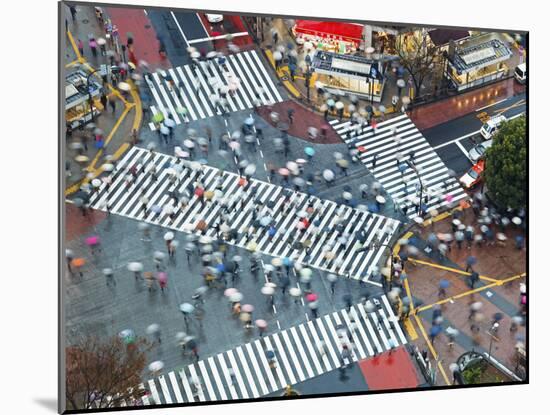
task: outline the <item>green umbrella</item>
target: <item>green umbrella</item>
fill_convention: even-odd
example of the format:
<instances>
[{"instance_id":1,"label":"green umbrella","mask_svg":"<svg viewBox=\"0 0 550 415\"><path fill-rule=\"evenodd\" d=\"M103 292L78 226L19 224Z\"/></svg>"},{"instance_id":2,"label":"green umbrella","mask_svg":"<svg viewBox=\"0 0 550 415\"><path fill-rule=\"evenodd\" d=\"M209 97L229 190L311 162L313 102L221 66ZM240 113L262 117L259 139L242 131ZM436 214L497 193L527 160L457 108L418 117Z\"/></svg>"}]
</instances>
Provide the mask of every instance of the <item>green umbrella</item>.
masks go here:
<instances>
[{"instance_id":1,"label":"green umbrella","mask_svg":"<svg viewBox=\"0 0 550 415\"><path fill-rule=\"evenodd\" d=\"M157 112L153 117L153 121L156 123L159 123L163 121L164 120L164 116L161 112Z\"/></svg>"}]
</instances>

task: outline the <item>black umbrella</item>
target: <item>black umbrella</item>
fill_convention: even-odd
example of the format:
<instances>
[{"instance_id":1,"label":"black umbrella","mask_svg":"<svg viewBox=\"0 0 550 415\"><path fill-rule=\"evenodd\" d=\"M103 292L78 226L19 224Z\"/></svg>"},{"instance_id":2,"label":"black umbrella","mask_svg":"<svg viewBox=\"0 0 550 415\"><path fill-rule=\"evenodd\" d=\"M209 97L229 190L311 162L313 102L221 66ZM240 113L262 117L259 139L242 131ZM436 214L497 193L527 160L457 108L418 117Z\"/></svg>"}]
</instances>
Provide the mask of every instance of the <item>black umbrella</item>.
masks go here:
<instances>
[{"instance_id":1,"label":"black umbrella","mask_svg":"<svg viewBox=\"0 0 550 415\"><path fill-rule=\"evenodd\" d=\"M225 270L228 272L232 272L235 271L236 267L236 263L233 261L229 261L231 262L224 263Z\"/></svg>"},{"instance_id":2,"label":"black umbrella","mask_svg":"<svg viewBox=\"0 0 550 415\"><path fill-rule=\"evenodd\" d=\"M502 321L503 315L503 314L499 312L495 313L493 317L496 322L500 321L501 319Z\"/></svg>"},{"instance_id":3,"label":"black umbrella","mask_svg":"<svg viewBox=\"0 0 550 415\"><path fill-rule=\"evenodd\" d=\"M276 201L274 200L270 200L267 202L267 206L270 208L274 208L275 204L276 206Z\"/></svg>"}]
</instances>

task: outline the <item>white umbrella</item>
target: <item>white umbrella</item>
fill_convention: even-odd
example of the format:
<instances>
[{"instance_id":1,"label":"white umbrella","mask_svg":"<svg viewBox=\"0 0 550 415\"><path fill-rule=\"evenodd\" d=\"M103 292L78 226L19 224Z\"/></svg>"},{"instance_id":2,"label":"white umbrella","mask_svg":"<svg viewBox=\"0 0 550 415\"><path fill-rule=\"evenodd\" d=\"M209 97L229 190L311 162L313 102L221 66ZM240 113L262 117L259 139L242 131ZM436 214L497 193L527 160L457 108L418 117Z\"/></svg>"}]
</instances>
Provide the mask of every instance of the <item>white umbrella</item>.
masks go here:
<instances>
[{"instance_id":1,"label":"white umbrella","mask_svg":"<svg viewBox=\"0 0 550 415\"><path fill-rule=\"evenodd\" d=\"M289 291L290 295L294 297L298 297L300 296L302 292L301 292L300 288L296 287L293 287L289 289Z\"/></svg>"},{"instance_id":2,"label":"white umbrella","mask_svg":"<svg viewBox=\"0 0 550 415\"><path fill-rule=\"evenodd\" d=\"M520 218L516 216L512 218L512 222L516 225L521 225L522 221L521 218Z\"/></svg>"},{"instance_id":3,"label":"white umbrella","mask_svg":"<svg viewBox=\"0 0 550 415\"><path fill-rule=\"evenodd\" d=\"M247 165L244 171L245 175L246 175L250 176L254 174L256 170L256 166L254 164L251 164Z\"/></svg>"},{"instance_id":4,"label":"white umbrella","mask_svg":"<svg viewBox=\"0 0 550 415\"><path fill-rule=\"evenodd\" d=\"M335 105L336 109L340 110L344 108L344 104L340 101L336 102Z\"/></svg>"},{"instance_id":5,"label":"white umbrella","mask_svg":"<svg viewBox=\"0 0 550 415\"><path fill-rule=\"evenodd\" d=\"M172 241L170 240L174 239L174 233L170 231L168 232L166 232L164 236L164 240L167 241Z\"/></svg>"},{"instance_id":6,"label":"white umbrella","mask_svg":"<svg viewBox=\"0 0 550 415\"><path fill-rule=\"evenodd\" d=\"M265 286L261 288L261 293L265 295L273 295L274 293L274 288L269 286Z\"/></svg>"},{"instance_id":7,"label":"white umbrella","mask_svg":"<svg viewBox=\"0 0 550 415\"><path fill-rule=\"evenodd\" d=\"M277 50L278 51L273 52L273 57L275 61L279 61L282 60L283 56L281 52Z\"/></svg>"},{"instance_id":8,"label":"white umbrella","mask_svg":"<svg viewBox=\"0 0 550 415\"><path fill-rule=\"evenodd\" d=\"M173 119L169 118L164 121L164 123L165 125L170 128L174 128L176 125L175 121Z\"/></svg>"},{"instance_id":9,"label":"white umbrella","mask_svg":"<svg viewBox=\"0 0 550 415\"><path fill-rule=\"evenodd\" d=\"M101 166L104 172L105 171L110 172L114 170L114 165L110 163L106 163Z\"/></svg>"},{"instance_id":10,"label":"white umbrella","mask_svg":"<svg viewBox=\"0 0 550 415\"><path fill-rule=\"evenodd\" d=\"M160 331L160 327L159 324L154 323L150 325L146 328L146 333L152 335L150 334L154 334Z\"/></svg>"},{"instance_id":11,"label":"white umbrella","mask_svg":"<svg viewBox=\"0 0 550 415\"><path fill-rule=\"evenodd\" d=\"M157 372L161 371L164 367L164 363L161 361L155 361L150 364L149 365L148 367L151 372Z\"/></svg>"},{"instance_id":12,"label":"white umbrella","mask_svg":"<svg viewBox=\"0 0 550 415\"><path fill-rule=\"evenodd\" d=\"M138 272L143 270L143 264L139 262L130 262L127 266L128 270L129 270L133 272Z\"/></svg>"},{"instance_id":13,"label":"white umbrella","mask_svg":"<svg viewBox=\"0 0 550 415\"><path fill-rule=\"evenodd\" d=\"M330 181L334 179L334 174L331 170L327 169L326 168L323 172L323 176L325 180Z\"/></svg>"},{"instance_id":14,"label":"white umbrella","mask_svg":"<svg viewBox=\"0 0 550 415\"><path fill-rule=\"evenodd\" d=\"M96 188L100 187L101 183L101 180L96 178L94 179L93 179L91 183L92 183L92 186Z\"/></svg>"},{"instance_id":15,"label":"white umbrella","mask_svg":"<svg viewBox=\"0 0 550 415\"><path fill-rule=\"evenodd\" d=\"M239 292L235 292L237 293L234 293L229 296L229 300L232 302L238 302L242 301L243 297L243 294Z\"/></svg>"}]
</instances>

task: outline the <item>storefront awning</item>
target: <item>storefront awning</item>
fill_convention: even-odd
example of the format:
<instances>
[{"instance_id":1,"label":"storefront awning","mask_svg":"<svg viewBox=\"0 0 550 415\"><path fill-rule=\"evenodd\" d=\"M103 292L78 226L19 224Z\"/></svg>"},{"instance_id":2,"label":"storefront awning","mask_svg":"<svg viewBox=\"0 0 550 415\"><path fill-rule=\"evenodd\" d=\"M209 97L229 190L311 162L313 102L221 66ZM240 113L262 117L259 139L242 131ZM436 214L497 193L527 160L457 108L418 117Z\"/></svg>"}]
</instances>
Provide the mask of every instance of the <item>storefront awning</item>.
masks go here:
<instances>
[{"instance_id":1,"label":"storefront awning","mask_svg":"<svg viewBox=\"0 0 550 415\"><path fill-rule=\"evenodd\" d=\"M319 21L303 20L297 20L294 29L296 33L300 33L306 35L347 41L348 42L359 43L362 39L363 25L361 24L346 23L340 22Z\"/></svg>"}]
</instances>

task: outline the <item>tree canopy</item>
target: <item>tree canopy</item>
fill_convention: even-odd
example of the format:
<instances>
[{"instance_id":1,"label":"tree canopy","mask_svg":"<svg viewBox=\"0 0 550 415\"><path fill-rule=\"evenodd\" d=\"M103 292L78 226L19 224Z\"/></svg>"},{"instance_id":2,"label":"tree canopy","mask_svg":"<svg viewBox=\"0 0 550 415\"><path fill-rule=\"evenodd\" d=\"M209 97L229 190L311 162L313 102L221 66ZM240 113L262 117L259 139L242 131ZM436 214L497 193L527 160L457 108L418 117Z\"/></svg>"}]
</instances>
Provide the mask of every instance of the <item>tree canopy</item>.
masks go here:
<instances>
[{"instance_id":1,"label":"tree canopy","mask_svg":"<svg viewBox=\"0 0 550 415\"><path fill-rule=\"evenodd\" d=\"M143 393L139 387L141 383L141 375L146 363L145 352L148 346L144 340L138 340L130 344L126 344L119 338L115 336L102 341L93 335L82 338L75 344L66 348L66 406L68 410L84 410L97 407L104 408L118 407L124 401L128 403L140 398Z\"/></svg>"},{"instance_id":2,"label":"tree canopy","mask_svg":"<svg viewBox=\"0 0 550 415\"><path fill-rule=\"evenodd\" d=\"M505 122L494 136L492 146L486 151L486 163L484 173L484 177L489 195L494 202L501 207L517 209L525 207L527 194L527 154L526 121L525 115L512 120Z\"/></svg>"}]
</instances>

